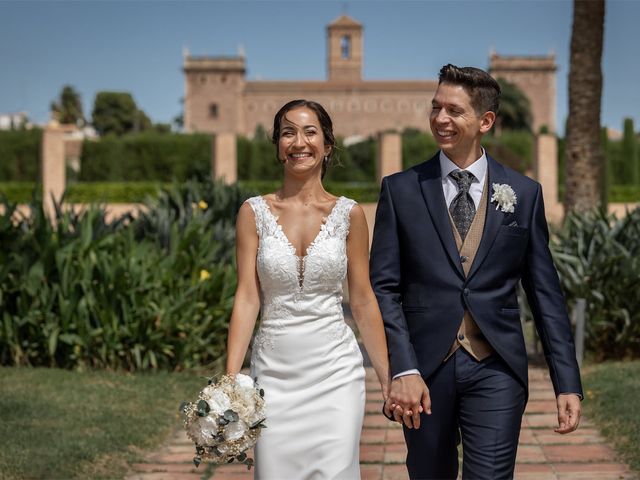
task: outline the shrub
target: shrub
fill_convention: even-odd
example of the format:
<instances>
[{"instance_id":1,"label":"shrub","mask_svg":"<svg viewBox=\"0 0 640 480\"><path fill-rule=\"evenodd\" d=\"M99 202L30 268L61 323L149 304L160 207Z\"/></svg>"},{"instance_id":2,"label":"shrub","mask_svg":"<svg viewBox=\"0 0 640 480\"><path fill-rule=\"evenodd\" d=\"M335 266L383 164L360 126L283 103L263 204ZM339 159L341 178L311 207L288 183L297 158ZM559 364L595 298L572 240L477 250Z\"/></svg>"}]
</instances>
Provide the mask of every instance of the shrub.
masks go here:
<instances>
[{"instance_id":1,"label":"shrub","mask_svg":"<svg viewBox=\"0 0 640 480\"><path fill-rule=\"evenodd\" d=\"M151 132L132 134L121 137L108 136L96 141L84 141L82 150L79 180L88 182L123 181L156 181L169 182L173 180L183 181L193 177L204 179L210 176L211 136L203 134L192 134L188 135Z\"/></svg>"},{"instance_id":2,"label":"shrub","mask_svg":"<svg viewBox=\"0 0 640 480\"><path fill-rule=\"evenodd\" d=\"M415 129L406 129L402 135L402 146L403 168L406 169L425 161L435 154L438 149L437 145L432 135Z\"/></svg>"},{"instance_id":3,"label":"shrub","mask_svg":"<svg viewBox=\"0 0 640 480\"><path fill-rule=\"evenodd\" d=\"M39 166L42 136L42 129L27 130L0 131L0 181L31 182L36 182L39 178L40 164Z\"/></svg>"},{"instance_id":4,"label":"shrub","mask_svg":"<svg viewBox=\"0 0 640 480\"><path fill-rule=\"evenodd\" d=\"M587 303L587 316L585 346L597 359L633 357L640 356L640 261L640 209L636 209L620 220L596 210L582 215L573 213L569 214L562 229L553 238L551 245L554 258L568 303L571 307L577 298L585 298Z\"/></svg>"},{"instance_id":5,"label":"shrub","mask_svg":"<svg viewBox=\"0 0 640 480\"><path fill-rule=\"evenodd\" d=\"M2 196L9 201L19 203L28 203L34 195L42 190L42 185L34 182L0 182L0 196Z\"/></svg>"},{"instance_id":6,"label":"shrub","mask_svg":"<svg viewBox=\"0 0 640 480\"><path fill-rule=\"evenodd\" d=\"M375 182L376 178L376 170L377 142L372 136L362 141L345 146L341 138L337 139L336 151L334 155L334 164L329 167L324 180L330 183L347 182L351 183L362 182Z\"/></svg>"},{"instance_id":7,"label":"shrub","mask_svg":"<svg viewBox=\"0 0 640 480\"><path fill-rule=\"evenodd\" d=\"M58 211L52 223L45 216L39 199L32 201L30 215L11 220L17 205L2 199L5 212L0 218L0 314L0 365L43 365L70 368L102 367L133 370L152 368L178 369L211 364L222 357L236 280L233 262L234 220L240 204L246 195L237 188L208 183L202 185L190 184L164 189L157 198L148 200L149 211L134 220L129 215L107 225L103 209L93 207L79 214Z\"/></svg>"}]
</instances>

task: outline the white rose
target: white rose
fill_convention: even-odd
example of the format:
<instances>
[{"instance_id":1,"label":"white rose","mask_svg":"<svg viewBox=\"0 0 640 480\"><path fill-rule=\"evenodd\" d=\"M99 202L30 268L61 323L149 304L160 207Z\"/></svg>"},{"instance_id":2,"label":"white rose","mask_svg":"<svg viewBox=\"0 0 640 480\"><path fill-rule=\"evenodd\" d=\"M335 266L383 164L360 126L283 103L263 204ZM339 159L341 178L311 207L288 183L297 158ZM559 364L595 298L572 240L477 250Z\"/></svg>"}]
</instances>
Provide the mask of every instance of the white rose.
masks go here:
<instances>
[{"instance_id":1,"label":"white rose","mask_svg":"<svg viewBox=\"0 0 640 480\"><path fill-rule=\"evenodd\" d=\"M231 402L229 398L225 393L221 391L213 388L211 392L207 392L209 397L207 401L211 412L215 415L221 415L230 408Z\"/></svg>"},{"instance_id":2,"label":"white rose","mask_svg":"<svg viewBox=\"0 0 640 480\"><path fill-rule=\"evenodd\" d=\"M213 418L209 416L204 417L198 417L197 421L192 423L189 428L189 432L193 439L195 439L196 443L200 445L214 445L213 435L216 435L218 430L217 421Z\"/></svg>"},{"instance_id":3,"label":"white rose","mask_svg":"<svg viewBox=\"0 0 640 480\"><path fill-rule=\"evenodd\" d=\"M211 396L216 391L216 387L213 385L209 385L202 390L202 394L203 394L206 396Z\"/></svg>"},{"instance_id":4,"label":"white rose","mask_svg":"<svg viewBox=\"0 0 640 480\"><path fill-rule=\"evenodd\" d=\"M253 405L243 405L239 407L238 407L236 411L241 419L248 423L252 423L251 419L252 419L255 414L255 409Z\"/></svg>"},{"instance_id":5,"label":"white rose","mask_svg":"<svg viewBox=\"0 0 640 480\"><path fill-rule=\"evenodd\" d=\"M246 423L241 420L236 421L238 422L232 422L225 426L223 436L228 441L234 441L239 439L246 434L248 428Z\"/></svg>"},{"instance_id":6,"label":"white rose","mask_svg":"<svg viewBox=\"0 0 640 480\"><path fill-rule=\"evenodd\" d=\"M254 410L248 419L250 425L254 425L255 424L259 421L265 418L264 417L260 412Z\"/></svg>"},{"instance_id":7,"label":"white rose","mask_svg":"<svg viewBox=\"0 0 640 480\"><path fill-rule=\"evenodd\" d=\"M242 374L236 374L235 379L237 385L242 388L254 388L254 382L252 378L246 375Z\"/></svg>"}]
</instances>

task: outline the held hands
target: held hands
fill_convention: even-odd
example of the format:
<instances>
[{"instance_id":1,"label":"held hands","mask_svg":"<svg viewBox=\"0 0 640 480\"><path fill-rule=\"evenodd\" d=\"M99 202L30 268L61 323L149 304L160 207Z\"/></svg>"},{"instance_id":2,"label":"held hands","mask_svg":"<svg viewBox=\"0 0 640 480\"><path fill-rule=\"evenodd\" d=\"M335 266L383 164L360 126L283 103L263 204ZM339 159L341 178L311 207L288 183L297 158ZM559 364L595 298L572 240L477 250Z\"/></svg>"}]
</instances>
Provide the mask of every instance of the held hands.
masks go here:
<instances>
[{"instance_id":1,"label":"held hands","mask_svg":"<svg viewBox=\"0 0 640 480\"><path fill-rule=\"evenodd\" d=\"M392 380L390 387L389 393L384 406L384 413L388 418L392 418L410 428L420 428L420 413L425 412L429 415L431 414L431 402L428 388L419 374L410 374Z\"/></svg>"},{"instance_id":2,"label":"held hands","mask_svg":"<svg viewBox=\"0 0 640 480\"><path fill-rule=\"evenodd\" d=\"M566 434L576 430L579 424L581 413L581 404L579 396L575 394L561 394L557 396L558 419L559 427L554 429L555 433Z\"/></svg>"}]
</instances>

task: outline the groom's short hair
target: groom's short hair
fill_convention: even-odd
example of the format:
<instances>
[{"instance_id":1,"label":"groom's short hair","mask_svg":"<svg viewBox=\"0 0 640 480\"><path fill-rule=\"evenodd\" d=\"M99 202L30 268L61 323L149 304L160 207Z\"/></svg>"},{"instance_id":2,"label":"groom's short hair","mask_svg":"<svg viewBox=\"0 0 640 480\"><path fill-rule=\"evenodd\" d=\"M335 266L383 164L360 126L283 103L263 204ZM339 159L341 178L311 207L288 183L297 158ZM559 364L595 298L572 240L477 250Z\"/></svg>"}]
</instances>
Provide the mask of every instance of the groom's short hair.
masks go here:
<instances>
[{"instance_id":1,"label":"groom's short hair","mask_svg":"<svg viewBox=\"0 0 640 480\"><path fill-rule=\"evenodd\" d=\"M474 67L459 67L451 64L447 64L440 69L439 76L439 84L446 83L462 86L469 95L471 100L471 104L475 111L479 116L488 111L498 113L501 90L498 82L485 71Z\"/></svg>"}]
</instances>

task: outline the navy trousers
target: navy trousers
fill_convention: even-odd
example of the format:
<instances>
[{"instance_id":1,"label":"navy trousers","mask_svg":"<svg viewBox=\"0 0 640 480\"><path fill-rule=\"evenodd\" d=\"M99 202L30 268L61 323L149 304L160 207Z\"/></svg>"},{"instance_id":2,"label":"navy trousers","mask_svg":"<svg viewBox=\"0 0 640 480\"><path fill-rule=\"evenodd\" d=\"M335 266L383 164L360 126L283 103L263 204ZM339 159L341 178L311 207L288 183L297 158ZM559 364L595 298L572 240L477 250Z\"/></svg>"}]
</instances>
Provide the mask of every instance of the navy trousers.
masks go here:
<instances>
[{"instance_id":1,"label":"navy trousers","mask_svg":"<svg viewBox=\"0 0 640 480\"><path fill-rule=\"evenodd\" d=\"M499 356L495 353L479 363L461 347L425 381L429 388L432 404L432 415L421 414L421 425L419 429L403 429L408 449L406 462L410 478L414 480L456 479L459 465L457 446L462 439L463 461L462 480L479 480L512 479L513 475L522 417L526 402L525 388Z\"/></svg>"}]
</instances>

